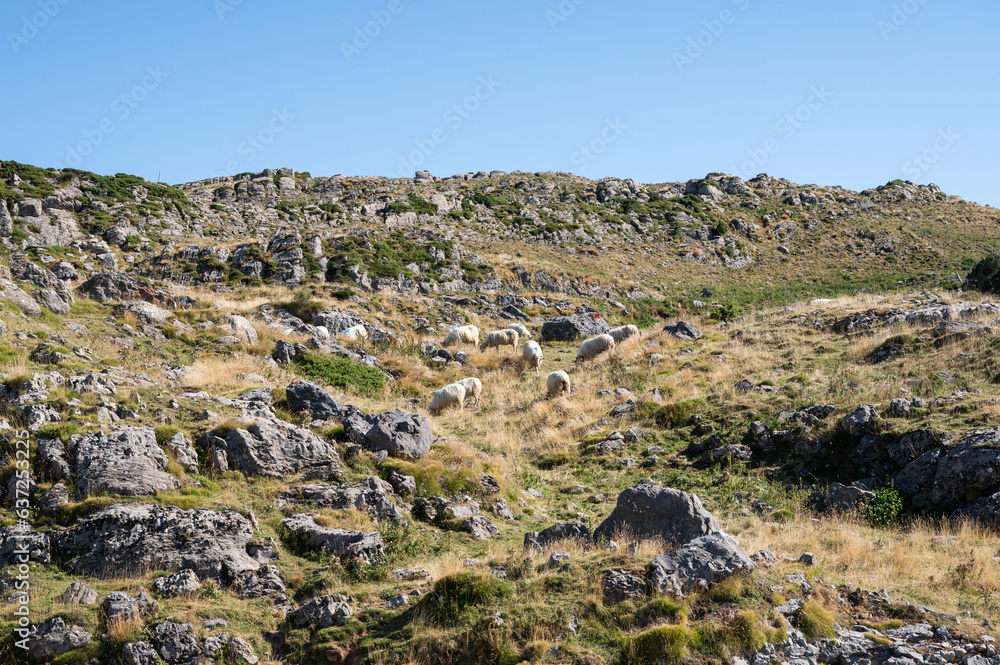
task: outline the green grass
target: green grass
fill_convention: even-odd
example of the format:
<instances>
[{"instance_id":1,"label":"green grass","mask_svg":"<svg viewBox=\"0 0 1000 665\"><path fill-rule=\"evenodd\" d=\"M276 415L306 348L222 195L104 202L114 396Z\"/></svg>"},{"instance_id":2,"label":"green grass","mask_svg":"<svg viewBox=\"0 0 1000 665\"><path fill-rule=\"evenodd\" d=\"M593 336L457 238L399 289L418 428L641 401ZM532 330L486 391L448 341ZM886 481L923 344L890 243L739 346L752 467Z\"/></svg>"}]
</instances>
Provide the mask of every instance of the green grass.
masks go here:
<instances>
[{"instance_id":1,"label":"green grass","mask_svg":"<svg viewBox=\"0 0 1000 665\"><path fill-rule=\"evenodd\" d=\"M835 637L834 619L832 614L815 601L811 600L805 603L795 618L796 625L806 638L812 640L823 638L831 638Z\"/></svg>"},{"instance_id":2,"label":"green grass","mask_svg":"<svg viewBox=\"0 0 1000 665\"><path fill-rule=\"evenodd\" d=\"M348 358L332 357L310 352L297 357L294 361L294 366L299 373L308 378L323 382L328 385L367 396L374 396L380 394L386 385L387 379L385 374L377 369L352 361Z\"/></svg>"},{"instance_id":3,"label":"green grass","mask_svg":"<svg viewBox=\"0 0 1000 665\"><path fill-rule=\"evenodd\" d=\"M430 615L437 621L443 623L451 623L459 620L469 607L495 606L513 593L514 588L510 583L503 581L488 573L470 571L448 575L435 582L433 589L422 603Z\"/></svg>"}]
</instances>

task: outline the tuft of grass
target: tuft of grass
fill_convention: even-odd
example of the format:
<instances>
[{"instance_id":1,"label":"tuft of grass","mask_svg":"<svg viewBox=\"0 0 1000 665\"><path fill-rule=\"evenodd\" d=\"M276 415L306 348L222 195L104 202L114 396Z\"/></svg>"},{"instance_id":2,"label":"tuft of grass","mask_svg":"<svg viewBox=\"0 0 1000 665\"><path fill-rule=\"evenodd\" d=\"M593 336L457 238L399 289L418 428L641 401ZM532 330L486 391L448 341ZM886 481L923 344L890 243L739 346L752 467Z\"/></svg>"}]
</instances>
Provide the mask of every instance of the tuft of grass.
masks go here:
<instances>
[{"instance_id":1,"label":"tuft of grass","mask_svg":"<svg viewBox=\"0 0 1000 665\"><path fill-rule=\"evenodd\" d=\"M621 664L662 662L666 665L680 665L688 656L690 651L689 647L698 637L688 626L662 626L648 630L628 640L622 648L621 659Z\"/></svg>"},{"instance_id":2,"label":"tuft of grass","mask_svg":"<svg viewBox=\"0 0 1000 665\"><path fill-rule=\"evenodd\" d=\"M435 582L433 589L424 602L431 616L443 623L456 622L467 608L494 605L513 594L513 586L509 583L501 580L490 574L470 571L448 575Z\"/></svg>"},{"instance_id":3,"label":"tuft of grass","mask_svg":"<svg viewBox=\"0 0 1000 665\"><path fill-rule=\"evenodd\" d=\"M812 640L823 638L835 638L834 618L832 614L815 601L811 600L806 602L796 616L796 625L806 638Z\"/></svg>"}]
</instances>

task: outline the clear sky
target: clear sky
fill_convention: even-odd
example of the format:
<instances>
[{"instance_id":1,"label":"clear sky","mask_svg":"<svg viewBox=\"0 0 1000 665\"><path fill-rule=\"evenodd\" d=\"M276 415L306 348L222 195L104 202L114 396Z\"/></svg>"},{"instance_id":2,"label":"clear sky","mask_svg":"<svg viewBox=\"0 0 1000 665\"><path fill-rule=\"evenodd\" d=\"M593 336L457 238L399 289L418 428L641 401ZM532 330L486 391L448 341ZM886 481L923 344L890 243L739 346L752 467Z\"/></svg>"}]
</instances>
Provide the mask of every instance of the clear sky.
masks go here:
<instances>
[{"instance_id":1,"label":"clear sky","mask_svg":"<svg viewBox=\"0 0 1000 665\"><path fill-rule=\"evenodd\" d=\"M800 182L864 189L897 178L937 184L950 193L998 207L1000 4L994 0L843 0L839 2L522 0L380 0L336 1L192 0L150 1L6 0L0 6L0 52L5 90L0 108L0 158L47 166L69 165L101 173L127 172L172 183L285 166L319 175L408 175L421 168L442 176L481 170L569 171L595 179L610 175L646 182L684 181L716 170L751 177L761 171Z\"/></svg>"}]
</instances>

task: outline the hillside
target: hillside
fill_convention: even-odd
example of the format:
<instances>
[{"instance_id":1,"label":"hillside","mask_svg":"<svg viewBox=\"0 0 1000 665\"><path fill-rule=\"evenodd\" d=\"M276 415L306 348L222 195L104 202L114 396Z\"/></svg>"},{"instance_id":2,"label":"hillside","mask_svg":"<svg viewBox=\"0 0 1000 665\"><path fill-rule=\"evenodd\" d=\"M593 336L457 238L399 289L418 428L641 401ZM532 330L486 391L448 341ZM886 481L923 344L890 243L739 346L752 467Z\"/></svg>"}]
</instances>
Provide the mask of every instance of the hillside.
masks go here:
<instances>
[{"instance_id":1,"label":"hillside","mask_svg":"<svg viewBox=\"0 0 1000 665\"><path fill-rule=\"evenodd\" d=\"M1000 301L962 288L970 267L998 245L1000 214L927 186L898 181L862 192L793 183L763 175L747 182L717 172L685 183L642 184L610 178L595 182L563 173L478 173L442 179L421 172L413 179L318 177L285 169L178 185L1 162L0 167L0 397L4 454L0 475L0 662L102 663L753 663L996 664L1000 539L1000 367L996 349ZM522 358L523 335L496 350L444 342L454 329L474 324L479 339L522 323L544 355L538 373ZM475 376L483 393L460 409L429 410L434 391ZM615 348L576 363L582 340L614 328ZM548 374L565 370L570 392L547 395Z\"/></svg>"}]
</instances>

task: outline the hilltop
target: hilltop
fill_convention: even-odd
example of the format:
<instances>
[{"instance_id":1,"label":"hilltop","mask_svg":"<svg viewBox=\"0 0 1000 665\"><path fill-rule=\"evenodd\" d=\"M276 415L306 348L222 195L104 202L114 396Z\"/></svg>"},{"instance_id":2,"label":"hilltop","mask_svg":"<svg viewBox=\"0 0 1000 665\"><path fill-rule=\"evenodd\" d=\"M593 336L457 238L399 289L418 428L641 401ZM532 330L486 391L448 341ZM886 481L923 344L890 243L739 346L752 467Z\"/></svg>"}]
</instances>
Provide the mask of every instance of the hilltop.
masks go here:
<instances>
[{"instance_id":1,"label":"hilltop","mask_svg":"<svg viewBox=\"0 0 1000 665\"><path fill-rule=\"evenodd\" d=\"M485 172L442 178L421 171L412 179L321 177L284 168L172 186L122 174L112 176L2 162L0 168L0 429L4 438L0 519L0 662L109 663L722 663L996 664L1000 467L1000 302L965 287L968 272L1000 239L1000 214L925 185L896 181L864 191L714 173L682 183L643 184L612 178L593 181L563 173ZM474 325L485 334L522 323L545 355L538 375L521 359L521 344L492 350L442 343L453 328ZM479 402L431 414L434 391L473 376L483 383ZM614 349L575 363L582 339L616 328ZM570 393L547 395L546 375L567 371ZM38 631L17 635L25 612Z\"/></svg>"}]
</instances>

